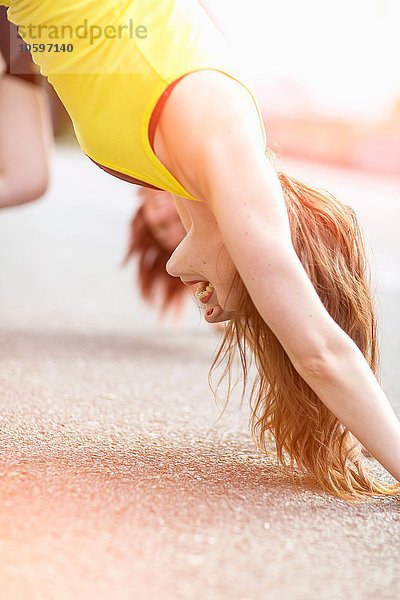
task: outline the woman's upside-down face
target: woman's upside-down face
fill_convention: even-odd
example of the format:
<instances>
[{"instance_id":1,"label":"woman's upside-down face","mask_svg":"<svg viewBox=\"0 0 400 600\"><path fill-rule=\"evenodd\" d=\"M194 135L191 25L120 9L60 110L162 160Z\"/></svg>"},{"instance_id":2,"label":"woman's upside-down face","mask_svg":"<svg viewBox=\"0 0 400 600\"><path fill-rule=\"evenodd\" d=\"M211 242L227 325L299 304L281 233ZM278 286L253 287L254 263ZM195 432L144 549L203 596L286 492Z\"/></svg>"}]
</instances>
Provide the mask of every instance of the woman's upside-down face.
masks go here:
<instances>
[{"instance_id":1,"label":"woman's upside-down face","mask_svg":"<svg viewBox=\"0 0 400 600\"><path fill-rule=\"evenodd\" d=\"M172 252L177 246L184 235L185 231L176 209L172 196L166 192L143 187L140 191L140 196L142 200L143 212L146 223L155 238L163 249Z\"/></svg>"},{"instance_id":2,"label":"woman's upside-down face","mask_svg":"<svg viewBox=\"0 0 400 600\"><path fill-rule=\"evenodd\" d=\"M194 292L198 291L200 295L196 295L200 306L205 307L205 318L207 322L212 323L229 320L233 317L237 306L237 290L233 284L237 271L226 249L213 214L205 203L186 201L185 205L190 215L192 224L186 235L176 248L166 265L167 272L173 276L181 278L183 282L204 282L204 286L199 283L190 285ZM212 284L211 295L205 290L207 282Z\"/></svg>"}]
</instances>

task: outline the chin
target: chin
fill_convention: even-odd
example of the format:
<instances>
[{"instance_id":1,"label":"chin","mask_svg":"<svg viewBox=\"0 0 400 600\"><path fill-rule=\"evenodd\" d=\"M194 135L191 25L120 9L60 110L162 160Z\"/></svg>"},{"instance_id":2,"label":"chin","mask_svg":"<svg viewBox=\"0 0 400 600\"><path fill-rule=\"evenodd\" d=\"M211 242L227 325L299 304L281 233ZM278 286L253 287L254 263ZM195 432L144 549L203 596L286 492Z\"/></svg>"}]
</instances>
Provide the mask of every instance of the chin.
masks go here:
<instances>
[{"instance_id":1,"label":"chin","mask_svg":"<svg viewBox=\"0 0 400 600\"><path fill-rule=\"evenodd\" d=\"M226 301L226 299L223 299L225 300L218 304L216 306L220 307L224 312L229 313L235 312L236 308L236 306L234 302L230 301ZM210 306L210 308L213 308L213 306Z\"/></svg>"},{"instance_id":2,"label":"chin","mask_svg":"<svg viewBox=\"0 0 400 600\"><path fill-rule=\"evenodd\" d=\"M234 296L234 294L219 294L217 290L216 291L216 295L218 304L224 311L229 312L233 312L237 310L237 304L238 304L237 300ZM210 308L212 307L211 305Z\"/></svg>"}]
</instances>

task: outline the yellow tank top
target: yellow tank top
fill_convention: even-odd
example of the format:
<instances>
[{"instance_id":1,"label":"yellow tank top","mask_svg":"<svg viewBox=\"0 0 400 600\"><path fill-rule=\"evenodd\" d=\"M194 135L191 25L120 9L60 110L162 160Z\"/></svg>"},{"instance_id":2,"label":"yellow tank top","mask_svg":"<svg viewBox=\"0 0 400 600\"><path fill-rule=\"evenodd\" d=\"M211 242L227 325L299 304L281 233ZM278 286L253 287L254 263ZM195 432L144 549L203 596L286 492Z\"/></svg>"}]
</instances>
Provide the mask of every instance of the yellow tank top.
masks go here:
<instances>
[{"instance_id":1,"label":"yellow tank top","mask_svg":"<svg viewBox=\"0 0 400 600\"><path fill-rule=\"evenodd\" d=\"M184 75L198 70L209 69L220 71L243 85L253 99L258 112L265 146L266 135L260 109L251 85L222 34L196 0L0 0L1 4L8 6L8 19L19 27L19 33L25 43L32 45L32 56L40 71L48 79L70 115L79 144L86 155L101 166L154 187L191 200L196 200L167 169L154 153L149 140L149 124L154 108L169 85Z\"/></svg>"}]
</instances>

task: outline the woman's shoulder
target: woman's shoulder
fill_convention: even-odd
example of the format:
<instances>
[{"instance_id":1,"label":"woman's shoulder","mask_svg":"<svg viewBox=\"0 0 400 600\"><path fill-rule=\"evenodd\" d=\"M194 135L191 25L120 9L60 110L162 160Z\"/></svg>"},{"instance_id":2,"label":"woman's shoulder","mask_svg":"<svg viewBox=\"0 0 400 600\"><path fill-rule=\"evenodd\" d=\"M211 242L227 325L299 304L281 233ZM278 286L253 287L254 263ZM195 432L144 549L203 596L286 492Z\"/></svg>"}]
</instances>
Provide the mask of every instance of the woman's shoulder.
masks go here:
<instances>
[{"instance_id":1,"label":"woman's shoulder","mask_svg":"<svg viewBox=\"0 0 400 600\"><path fill-rule=\"evenodd\" d=\"M176 109L180 103L180 108L185 107L188 114L194 119L205 114L211 119L220 117L238 109L241 115L246 116L248 110L254 111L254 102L248 87L238 74L233 74L218 68L206 67L187 73L175 87L173 93L175 97Z\"/></svg>"},{"instance_id":2,"label":"woman's shoulder","mask_svg":"<svg viewBox=\"0 0 400 600\"><path fill-rule=\"evenodd\" d=\"M188 74L175 86L165 104L158 123L163 144L174 163L182 165L188 176L198 177L198 172L213 147L229 143L229 132L240 132L241 136L264 152L266 143L264 124L252 92L238 79L220 71L212 69L206 69Z\"/></svg>"}]
</instances>

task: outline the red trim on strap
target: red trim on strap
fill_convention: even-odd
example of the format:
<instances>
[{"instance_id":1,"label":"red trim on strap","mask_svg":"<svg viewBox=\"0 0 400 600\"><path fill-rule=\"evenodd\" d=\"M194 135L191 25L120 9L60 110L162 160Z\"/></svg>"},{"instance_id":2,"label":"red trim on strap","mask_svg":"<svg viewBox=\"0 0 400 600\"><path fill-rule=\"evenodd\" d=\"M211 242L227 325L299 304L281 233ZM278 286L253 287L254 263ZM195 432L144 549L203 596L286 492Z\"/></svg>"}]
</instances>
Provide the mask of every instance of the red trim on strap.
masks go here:
<instances>
[{"instance_id":1,"label":"red trim on strap","mask_svg":"<svg viewBox=\"0 0 400 600\"><path fill-rule=\"evenodd\" d=\"M152 113L151 118L149 124L148 134L150 145L154 153L154 147L153 147L155 131L161 112L166 101L172 90L175 86L185 75L181 76L181 77L170 84L159 99Z\"/></svg>"}]
</instances>

